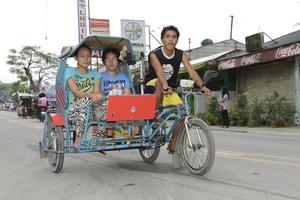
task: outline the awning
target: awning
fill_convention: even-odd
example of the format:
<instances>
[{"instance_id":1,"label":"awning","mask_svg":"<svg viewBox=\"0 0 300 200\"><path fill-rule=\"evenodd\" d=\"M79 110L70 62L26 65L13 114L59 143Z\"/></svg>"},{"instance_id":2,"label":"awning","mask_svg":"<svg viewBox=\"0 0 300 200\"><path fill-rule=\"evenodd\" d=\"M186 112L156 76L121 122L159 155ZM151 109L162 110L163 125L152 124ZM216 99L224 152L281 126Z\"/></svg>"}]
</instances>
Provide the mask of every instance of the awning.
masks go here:
<instances>
[{"instance_id":1,"label":"awning","mask_svg":"<svg viewBox=\"0 0 300 200\"><path fill-rule=\"evenodd\" d=\"M254 53L252 53L239 57L237 57L229 59L225 59L218 62L218 68L221 70L242 67L255 64L267 62L275 60L281 59L298 55L300 55L300 42L296 42L298 43L294 43L267 50Z\"/></svg>"}]
</instances>

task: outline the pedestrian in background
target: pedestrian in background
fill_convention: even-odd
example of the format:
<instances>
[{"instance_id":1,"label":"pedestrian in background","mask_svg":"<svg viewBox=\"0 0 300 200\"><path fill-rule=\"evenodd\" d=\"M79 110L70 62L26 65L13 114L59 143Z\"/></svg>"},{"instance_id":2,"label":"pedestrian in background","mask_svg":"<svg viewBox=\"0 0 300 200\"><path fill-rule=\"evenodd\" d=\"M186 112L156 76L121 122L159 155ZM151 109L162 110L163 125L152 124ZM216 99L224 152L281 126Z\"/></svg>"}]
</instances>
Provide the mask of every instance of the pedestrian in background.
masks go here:
<instances>
[{"instance_id":1,"label":"pedestrian in background","mask_svg":"<svg viewBox=\"0 0 300 200\"><path fill-rule=\"evenodd\" d=\"M221 93L219 101L219 110L221 114L222 120L222 127L224 127L228 128L230 123L230 122L228 114L229 101L230 97L229 92L227 88L223 87L221 91Z\"/></svg>"}]
</instances>

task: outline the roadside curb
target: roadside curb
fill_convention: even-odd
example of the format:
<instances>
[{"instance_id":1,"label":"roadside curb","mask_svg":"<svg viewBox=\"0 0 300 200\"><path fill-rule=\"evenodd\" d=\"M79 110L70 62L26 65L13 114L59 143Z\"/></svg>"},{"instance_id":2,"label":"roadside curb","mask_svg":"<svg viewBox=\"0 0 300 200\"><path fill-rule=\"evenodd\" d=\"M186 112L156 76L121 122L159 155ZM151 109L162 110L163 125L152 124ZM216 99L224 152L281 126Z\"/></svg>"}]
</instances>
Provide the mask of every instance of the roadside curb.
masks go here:
<instances>
[{"instance_id":1,"label":"roadside curb","mask_svg":"<svg viewBox=\"0 0 300 200\"><path fill-rule=\"evenodd\" d=\"M295 134L299 134L300 136L300 126L288 127L281 127L277 128L269 127L244 127L230 126L229 128L225 128L217 126L210 126L211 130L229 132L227 131L231 132L250 133L262 133L279 134L290 133Z\"/></svg>"}]
</instances>

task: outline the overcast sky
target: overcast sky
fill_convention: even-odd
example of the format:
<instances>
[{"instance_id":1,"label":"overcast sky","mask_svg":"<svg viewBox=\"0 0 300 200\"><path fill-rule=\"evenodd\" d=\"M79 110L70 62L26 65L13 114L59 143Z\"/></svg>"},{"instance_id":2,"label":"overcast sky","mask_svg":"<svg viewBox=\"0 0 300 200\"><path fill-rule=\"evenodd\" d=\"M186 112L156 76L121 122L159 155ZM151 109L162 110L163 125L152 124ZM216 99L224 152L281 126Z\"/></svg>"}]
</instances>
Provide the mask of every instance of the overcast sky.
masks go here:
<instances>
[{"instance_id":1,"label":"overcast sky","mask_svg":"<svg viewBox=\"0 0 300 200\"><path fill-rule=\"evenodd\" d=\"M120 19L128 19L145 20L145 23L150 26L154 35L158 38L160 38L161 27L172 24L178 27L181 34L177 47L187 51L189 38L191 38L191 48L199 47L202 40L209 38L216 42L218 42L229 39L230 33L230 15L234 15L233 30L233 38L243 43L246 36L259 32L266 32L271 38L276 38L286 34L300 29L299 25L296 24L300 22L300 0L278 0L274 1L266 0L207 0L209 1L189 0L182 1L176 0L153 0L149 1L137 0L116 1L90 0L90 18L110 19L111 35L120 36ZM7 57L9 53L9 49L14 48L18 50L27 45L36 45L41 46L44 51L52 53L59 54L62 46L69 45L75 45L78 43L77 10L77 0L6 0L1 2L0 22L1 27L0 48L0 81L6 83L16 81L16 77L8 72L10 66L6 65ZM159 45L152 40L152 49ZM268 41L267 36L264 41Z\"/></svg>"}]
</instances>

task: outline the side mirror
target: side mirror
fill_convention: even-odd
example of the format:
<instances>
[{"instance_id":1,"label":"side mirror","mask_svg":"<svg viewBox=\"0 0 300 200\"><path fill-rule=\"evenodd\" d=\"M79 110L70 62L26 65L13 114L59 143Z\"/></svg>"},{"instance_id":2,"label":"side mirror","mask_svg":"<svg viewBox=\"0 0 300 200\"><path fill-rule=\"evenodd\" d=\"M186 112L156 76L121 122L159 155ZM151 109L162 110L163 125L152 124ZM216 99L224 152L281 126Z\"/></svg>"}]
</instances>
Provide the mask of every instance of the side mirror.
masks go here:
<instances>
[{"instance_id":1,"label":"side mirror","mask_svg":"<svg viewBox=\"0 0 300 200\"><path fill-rule=\"evenodd\" d=\"M218 77L218 72L217 72L213 70L207 70L204 74L202 79L204 84L206 84L213 78Z\"/></svg>"}]
</instances>

